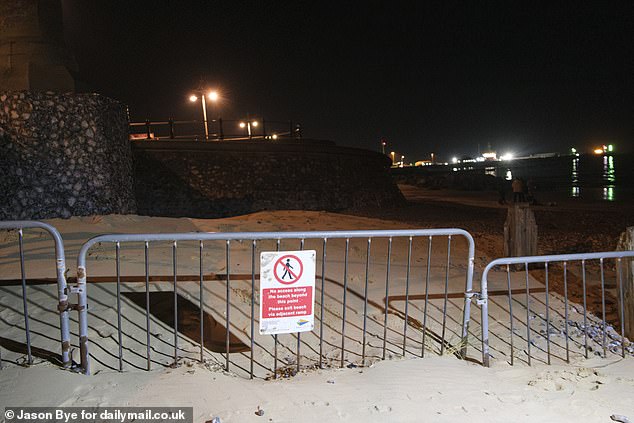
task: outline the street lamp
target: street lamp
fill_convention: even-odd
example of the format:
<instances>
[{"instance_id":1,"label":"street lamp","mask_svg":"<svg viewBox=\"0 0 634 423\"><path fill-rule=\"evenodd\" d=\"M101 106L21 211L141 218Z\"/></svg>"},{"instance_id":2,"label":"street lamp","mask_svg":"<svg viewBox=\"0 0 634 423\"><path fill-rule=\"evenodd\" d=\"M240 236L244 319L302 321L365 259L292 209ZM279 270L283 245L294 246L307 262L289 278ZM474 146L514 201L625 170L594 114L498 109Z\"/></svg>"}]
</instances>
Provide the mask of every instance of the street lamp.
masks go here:
<instances>
[{"instance_id":1,"label":"street lamp","mask_svg":"<svg viewBox=\"0 0 634 423\"><path fill-rule=\"evenodd\" d=\"M252 139L252 129L250 128L254 127L254 128L258 126L258 122L256 121L246 121L248 122L241 121L239 124L240 128L247 128L247 131L249 139Z\"/></svg>"},{"instance_id":2,"label":"street lamp","mask_svg":"<svg viewBox=\"0 0 634 423\"><path fill-rule=\"evenodd\" d=\"M219 99L219 93L213 90L206 93L200 88L195 91L200 95L203 118L205 133L205 140L208 140L209 136L209 132L207 114L207 100L213 102L217 102ZM193 94L189 98L190 102L195 102L198 100L198 96Z\"/></svg>"}]
</instances>

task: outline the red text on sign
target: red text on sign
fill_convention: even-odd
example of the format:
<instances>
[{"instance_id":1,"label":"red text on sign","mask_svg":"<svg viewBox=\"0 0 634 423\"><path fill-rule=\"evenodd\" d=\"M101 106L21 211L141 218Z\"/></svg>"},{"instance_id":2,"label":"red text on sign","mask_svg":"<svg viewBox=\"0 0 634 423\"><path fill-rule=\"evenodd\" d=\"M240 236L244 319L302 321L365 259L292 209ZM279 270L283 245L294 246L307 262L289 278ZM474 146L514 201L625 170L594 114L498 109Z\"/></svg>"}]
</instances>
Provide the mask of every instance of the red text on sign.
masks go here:
<instances>
[{"instance_id":1,"label":"red text on sign","mask_svg":"<svg viewBox=\"0 0 634 423\"><path fill-rule=\"evenodd\" d=\"M262 303L262 318L276 318L312 315L313 291L313 287L309 286L304 287L282 288L273 288L263 289L261 301Z\"/></svg>"}]
</instances>

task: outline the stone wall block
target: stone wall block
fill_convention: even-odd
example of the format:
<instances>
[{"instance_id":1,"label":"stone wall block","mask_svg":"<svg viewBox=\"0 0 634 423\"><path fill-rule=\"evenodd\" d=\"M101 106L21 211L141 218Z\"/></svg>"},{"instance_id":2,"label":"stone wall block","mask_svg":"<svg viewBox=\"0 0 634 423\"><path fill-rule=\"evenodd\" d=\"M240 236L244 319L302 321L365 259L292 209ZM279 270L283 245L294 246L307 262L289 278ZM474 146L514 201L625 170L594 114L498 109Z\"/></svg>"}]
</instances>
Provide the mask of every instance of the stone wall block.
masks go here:
<instances>
[{"instance_id":1,"label":"stone wall block","mask_svg":"<svg viewBox=\"0 0 634 423\"><path fill-rule=\"evenodd\" d=\"M138 214L198 217L218 217L264 210L321 210L334 211L356 208L403 204L404 199L389 175L389 158L374 152L335 146L331 143L304 142L271 144L259 142L192 143L167 141L141 141L133 143Z\"/></svg>"},{"instance_id":2,"label":"stone wall block","mask_svg":"<svg viewBox=\"0 0 634 423\"><path fill-rule=\"evenodd\" d=\"M15 219L36 219L118 213L132 213L136 211L132 170L132 155L128 138L128 125L126 113L123 106L114 100L94 94L67 94L24 92L5 92L0 95L0 194L0 220Z\"/></svg>"}]
</instances>

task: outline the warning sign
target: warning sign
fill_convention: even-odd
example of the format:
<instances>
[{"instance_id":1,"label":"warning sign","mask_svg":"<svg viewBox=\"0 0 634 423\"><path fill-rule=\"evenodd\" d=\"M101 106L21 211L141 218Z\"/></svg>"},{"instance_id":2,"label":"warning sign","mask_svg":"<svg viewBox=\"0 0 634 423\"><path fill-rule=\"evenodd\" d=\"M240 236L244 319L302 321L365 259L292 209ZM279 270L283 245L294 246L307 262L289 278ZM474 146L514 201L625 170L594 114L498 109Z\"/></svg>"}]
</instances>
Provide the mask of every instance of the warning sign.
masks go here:
<instances>
[{"instance_id":1,"label":"warning sign","mask_svg":"<svg viewBox=\"0 0 634 423\"><path fill-rule=\"evenodd\" d=\"M315 261L316 253L313 249L302 251L270 252L261 252L260 287L260 334L277 334L309 331L314 328L314 297L315 275Z\"/></svg>"}]
</instances>

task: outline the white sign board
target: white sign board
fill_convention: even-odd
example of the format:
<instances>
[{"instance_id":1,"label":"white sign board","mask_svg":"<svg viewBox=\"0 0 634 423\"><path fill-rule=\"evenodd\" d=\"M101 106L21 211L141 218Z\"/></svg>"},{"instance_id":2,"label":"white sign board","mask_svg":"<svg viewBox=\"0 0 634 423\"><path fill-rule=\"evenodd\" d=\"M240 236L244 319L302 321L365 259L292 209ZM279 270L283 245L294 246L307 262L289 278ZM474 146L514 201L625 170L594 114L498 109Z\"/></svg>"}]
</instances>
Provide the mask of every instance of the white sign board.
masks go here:
<instances>
[{"instance_id":1,"label":"white sign board","mask_svg":"<svg viewBox=\"0 0 634 423\"><path fill-rule=\"evenodd\" d=\"M316 258L316 251L312 250L302 251L268 252L261 252L260 275L260 334L278 334L311 331L314 327L315 266Z\"/></svg>"}]
</instances>

